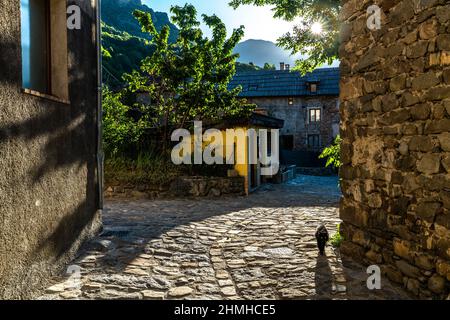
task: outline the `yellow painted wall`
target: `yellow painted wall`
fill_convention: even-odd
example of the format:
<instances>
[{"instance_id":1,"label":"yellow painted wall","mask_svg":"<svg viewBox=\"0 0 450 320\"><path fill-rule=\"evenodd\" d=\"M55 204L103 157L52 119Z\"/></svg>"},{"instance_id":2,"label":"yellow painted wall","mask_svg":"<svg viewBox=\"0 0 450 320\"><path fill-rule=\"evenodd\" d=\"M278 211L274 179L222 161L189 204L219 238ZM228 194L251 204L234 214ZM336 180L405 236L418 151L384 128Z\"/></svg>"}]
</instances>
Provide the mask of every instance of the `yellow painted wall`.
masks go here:
<instances>
[{"instance_id":1,"label":"yellow painted wall","mask_svg":"<svg viewBox=\"0 0 450 320\"><path fill-rule=\"evenodd\" d=\"M245 139L244 160L245 160L243 164L234 164L234 168L237 172L239 176L244 177L245 181L245 190L246 194L249 194L249 187L250 183L249 179L250 175L249 154L249 142L247 136L249 129L254 129L258 132L259 127L233 127L235 128L228 128L236 130L242 129L246 138ZM226 129L222 129L222 137L224 144L221 157L222 156L224 160L224 164L226 164L226 145L228 142L226 138L227 134L226 133ZM210 143L203 142L203 149ZM237 149L235 145L235 152L237 154ZM194 143L194 137L191 142ZM237 156L235 153L235 160ZM236 145L236 140L235 143Z\"/></svg>"}]
</instances>

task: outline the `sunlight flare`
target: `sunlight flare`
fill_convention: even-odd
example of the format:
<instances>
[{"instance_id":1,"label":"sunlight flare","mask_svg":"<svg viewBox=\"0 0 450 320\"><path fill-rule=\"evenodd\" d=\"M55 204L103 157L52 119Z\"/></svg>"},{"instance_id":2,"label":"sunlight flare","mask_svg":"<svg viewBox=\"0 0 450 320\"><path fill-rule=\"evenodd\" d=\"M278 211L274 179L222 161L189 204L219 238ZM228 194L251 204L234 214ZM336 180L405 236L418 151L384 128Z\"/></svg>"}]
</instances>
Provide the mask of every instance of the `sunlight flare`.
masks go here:
<instances>
[{"instance_id":1,"label":"sunlight flare","mask_svg":"<svg viewBox=\"0 0 450 320\"><path fill-rule=\"evenodd\" d=\"M314 22L316 23L312 24L311 28L311 32L316 35L321 35L323 32L323 27L321 23L319 22Z\"/></svg>"}]
</instances>

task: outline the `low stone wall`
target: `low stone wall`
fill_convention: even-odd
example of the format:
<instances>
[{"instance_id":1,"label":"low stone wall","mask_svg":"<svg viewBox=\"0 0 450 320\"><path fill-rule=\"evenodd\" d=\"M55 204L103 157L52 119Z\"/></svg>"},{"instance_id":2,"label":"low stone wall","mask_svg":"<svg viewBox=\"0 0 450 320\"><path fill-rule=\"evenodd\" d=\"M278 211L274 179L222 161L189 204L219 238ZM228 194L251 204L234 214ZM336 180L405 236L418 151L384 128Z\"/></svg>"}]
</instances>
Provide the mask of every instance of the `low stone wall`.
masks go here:
<instances>
[{"instance_id":1,"label":"low stone wall","mask_svg":"<svg viewBox=\"0 0 450 320\"><path fill-rule=\"evenodd\" d=\"M337 171L336 173L332 168L326 167L297 167L296 170L296 174L302 175L319 176L328 176L337 175Z\"/></svg>"},{"instance_id":2,"label":"low stone wall","mask_svg":"<svg viewBox=\"0 0 450 320\"><path fill-rule=\"evenodd\" d=\"M105 197L110 198L130 198L147 199L166 198L189 197L218 197L228 195L245 195L245 179L242 177L180 177L165 185L135 184L106 183Z\"/></svg>"}]
</instances>

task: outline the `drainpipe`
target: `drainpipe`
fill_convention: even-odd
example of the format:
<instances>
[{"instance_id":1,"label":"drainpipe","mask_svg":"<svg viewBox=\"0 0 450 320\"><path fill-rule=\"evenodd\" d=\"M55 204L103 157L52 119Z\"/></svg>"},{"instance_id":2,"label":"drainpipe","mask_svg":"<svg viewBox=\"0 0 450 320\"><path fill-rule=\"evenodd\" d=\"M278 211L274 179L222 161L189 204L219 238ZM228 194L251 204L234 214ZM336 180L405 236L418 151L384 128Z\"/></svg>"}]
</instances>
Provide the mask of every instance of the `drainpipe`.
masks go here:
<instances>
[{"instance_id":1,"label":"drainpipe","mask_svg":"<svg viewBox=\"0 0 450 320\"><path fill-rule=\"evenodd\" d=\"M97 55L97 141L96 145L97 165L98 210L103 210L103 199L104 177L104 157L102 145L102 77L102 64L101 41L101 0L96 0L96 33Z\"/></svg>"}]
</instances>

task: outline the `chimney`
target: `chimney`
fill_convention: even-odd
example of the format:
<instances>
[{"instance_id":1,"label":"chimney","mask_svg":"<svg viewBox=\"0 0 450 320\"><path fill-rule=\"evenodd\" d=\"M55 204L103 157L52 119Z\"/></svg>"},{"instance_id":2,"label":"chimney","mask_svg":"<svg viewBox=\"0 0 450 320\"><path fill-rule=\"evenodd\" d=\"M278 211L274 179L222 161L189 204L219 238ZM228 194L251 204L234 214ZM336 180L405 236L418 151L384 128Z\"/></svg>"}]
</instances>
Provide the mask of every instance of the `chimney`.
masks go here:
<instances>
[{"instance_id":1,"label":"chimney","mask_svg":"<svg viewBox=\"0 0 450 320\"><path fill-rule=\"evenodd\" d=\"M285 70L285 64L286 63L282 62L280 64L280 70L283 71Z\"/></svg>"},{"instance_id":2,"label":"chimney","mask_svg":"<svg viewBox=\"0 0 450 320\"><path fill-rule=\"evenodd\" d=\"M285 70L288 71L290 71L290 64L286 64L285 66Z\"/></svg>"}]
</instances>

